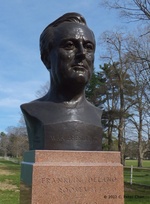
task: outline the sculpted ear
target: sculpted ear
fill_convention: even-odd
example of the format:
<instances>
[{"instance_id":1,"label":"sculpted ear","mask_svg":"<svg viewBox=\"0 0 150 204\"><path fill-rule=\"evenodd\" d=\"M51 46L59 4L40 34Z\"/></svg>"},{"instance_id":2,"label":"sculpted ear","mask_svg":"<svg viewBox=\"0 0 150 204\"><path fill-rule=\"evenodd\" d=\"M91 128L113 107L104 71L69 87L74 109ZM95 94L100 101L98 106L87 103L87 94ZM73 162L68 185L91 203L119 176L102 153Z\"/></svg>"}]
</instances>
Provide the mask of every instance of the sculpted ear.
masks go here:
<instances>
[{"instance_id":1,"label":"sculpted ear","mask_svg":"<svg viewBox=\"0 0 150 204\"><path fill-rule=\"evenodd\" d=\"M43 53L42 55L41 53L41 59L44 64L45 65L47 69L51 69L51 63L49 57L48 59L48 53L46 54L47 53Z\"/></svg>"}]
</instances>

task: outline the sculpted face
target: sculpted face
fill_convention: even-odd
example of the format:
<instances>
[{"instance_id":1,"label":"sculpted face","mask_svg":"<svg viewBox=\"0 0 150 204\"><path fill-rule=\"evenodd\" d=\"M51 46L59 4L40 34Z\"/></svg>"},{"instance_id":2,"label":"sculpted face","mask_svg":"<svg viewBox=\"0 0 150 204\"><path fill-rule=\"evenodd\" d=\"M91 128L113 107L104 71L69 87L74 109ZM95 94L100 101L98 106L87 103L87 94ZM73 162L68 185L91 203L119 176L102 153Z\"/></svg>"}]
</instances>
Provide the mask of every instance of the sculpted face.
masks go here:
<instances>
[{"instance_id":1,"label":"sculpted face","mask_svg":"<svg viewBox=\"0 0 150 204\"><path fill-rule=\"evenodd\" d=\"M62 84L71 84L75 83L81 84L85 86L88 82L92 74L93 69L94 57L95 45L95 41L93 33L85 26L80 24L74 23L63 23L57 27L55 32L54 35L54 45L48 57L51 65L50 70L51 74L51 78L52 78L54 83L61 85Z\"/></svg>"}]
</instances>

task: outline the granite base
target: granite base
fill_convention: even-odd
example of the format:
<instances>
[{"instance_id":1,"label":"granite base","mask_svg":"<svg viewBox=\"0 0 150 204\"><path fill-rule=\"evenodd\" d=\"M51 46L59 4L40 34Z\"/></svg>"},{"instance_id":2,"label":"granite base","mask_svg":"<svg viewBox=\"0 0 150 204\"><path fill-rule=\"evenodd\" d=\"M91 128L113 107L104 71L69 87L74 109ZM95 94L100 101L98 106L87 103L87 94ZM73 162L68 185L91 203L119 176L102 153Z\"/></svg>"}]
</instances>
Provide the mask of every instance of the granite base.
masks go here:
<instances>
[{"instance_id":1,"label":"granite base","mask_svg":"<svg viewBox=\"0 0 150 204\"><path fill-rule=\"evenodd\" d=\"M20 204L115 204L124 204L124 188L123 167L120 163L120 152L111 152L89 151L65 151L37 150L35 151L30 151L25 153L23 161L21 165L21 174L20 197Z\"/></svg>"}]
</instances>

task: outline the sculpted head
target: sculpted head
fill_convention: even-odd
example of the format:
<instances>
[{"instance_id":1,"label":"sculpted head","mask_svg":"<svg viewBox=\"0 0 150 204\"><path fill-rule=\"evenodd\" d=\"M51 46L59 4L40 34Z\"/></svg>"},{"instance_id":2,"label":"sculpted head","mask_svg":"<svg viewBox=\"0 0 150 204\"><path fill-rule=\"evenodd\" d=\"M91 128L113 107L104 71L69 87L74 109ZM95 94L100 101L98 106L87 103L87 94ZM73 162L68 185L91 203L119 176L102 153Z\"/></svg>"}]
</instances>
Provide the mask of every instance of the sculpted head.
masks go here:
<instances>
[{"instance_id":1,"label":"sculpted head","mask_svg":"<svg viewBox=\"0 0 150 204\"><path fill-rule=\"evenodd\" d=\"M42 33L40 37L40 46L41 58L43 62L51 74L51 81L57 84L61 84L65 83L67 86L71 83L76 82L86 85L88 82L92 74L94 63L95 42L95 38L93 32L87 27L85 19L79 14L75 13L67 13L62 16L46 27Z\"/></svg>"}]
</instances>

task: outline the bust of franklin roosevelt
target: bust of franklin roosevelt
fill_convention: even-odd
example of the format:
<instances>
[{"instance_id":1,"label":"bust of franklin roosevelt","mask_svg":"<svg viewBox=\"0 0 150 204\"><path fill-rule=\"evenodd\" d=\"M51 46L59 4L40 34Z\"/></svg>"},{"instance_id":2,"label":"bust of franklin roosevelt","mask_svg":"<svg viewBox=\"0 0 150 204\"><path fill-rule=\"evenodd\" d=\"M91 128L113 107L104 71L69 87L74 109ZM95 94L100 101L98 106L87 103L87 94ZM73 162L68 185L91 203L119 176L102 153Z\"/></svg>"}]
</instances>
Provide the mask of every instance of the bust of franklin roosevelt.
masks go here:
<instances>
[{"instance_id":1,"label":"bust of franklin roosevelt","mask_svg":"<svg viewBox=\"0 0 150 204\"><path fill-rule=\"evenodd\" d=\"M96 151L101 150L102 136L101 117L102 111L87 101L85 97L85 88L91 77L93 71L95 46L95 38L93 32L87 27L85 19L79 13L67 13L62 16L47 26L42 33L40 37L40 46L41 58L48 71L50 74L50 88L47 94L43 97L20 106L23 113L26 123L29 141L29 150L79 150Z\"/></svg>"}]
</instances>

